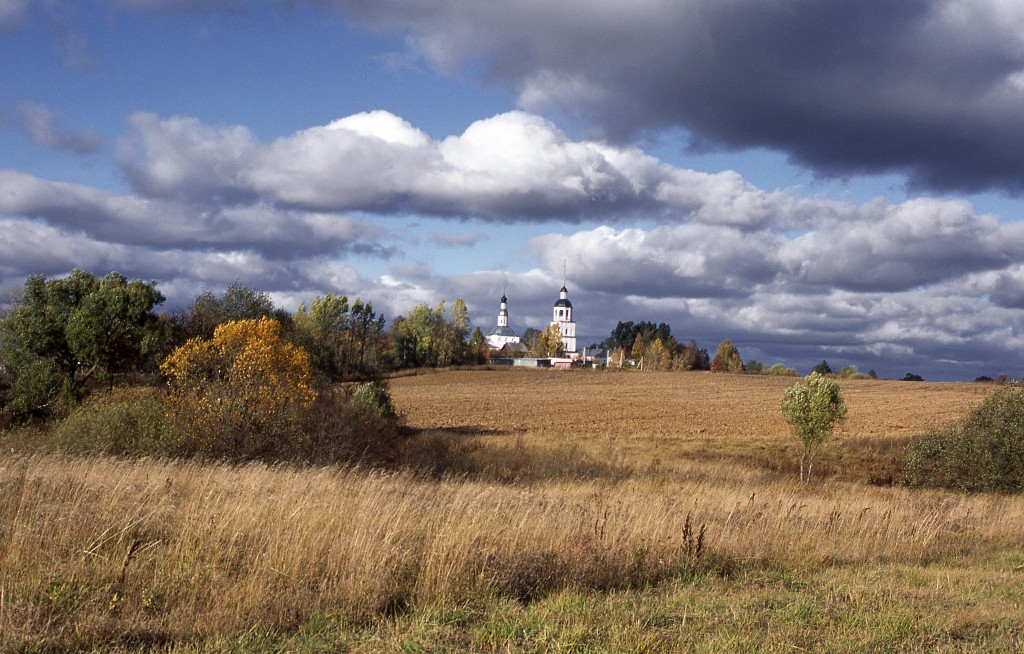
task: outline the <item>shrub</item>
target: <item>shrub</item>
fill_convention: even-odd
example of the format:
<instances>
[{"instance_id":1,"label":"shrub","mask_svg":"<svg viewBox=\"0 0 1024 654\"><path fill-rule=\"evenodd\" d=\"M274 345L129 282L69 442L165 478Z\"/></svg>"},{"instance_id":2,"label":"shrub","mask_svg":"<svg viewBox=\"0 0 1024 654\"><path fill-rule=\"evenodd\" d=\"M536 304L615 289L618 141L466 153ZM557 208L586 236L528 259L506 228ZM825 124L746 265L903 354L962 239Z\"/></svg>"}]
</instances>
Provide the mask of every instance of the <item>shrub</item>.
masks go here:
<instances>
[{"instance_id":1,"label":"shrub","mask_svg":"<svg viewBox=\"0 0 1024 654\"><path fill-rule=\"evenodd\" d=\"M355 408L368 413L378 420L386 424L398 424L399 418L393 404L386 382L378 380L359 383L352 395L351 400Z\"/></svg>"},{"instance_id":2,"label":"shrub","mask_svg":"<svg viewBox=\"0 0 1024 654\"><path fill-rule=\"evenodd\" d=\"M912 444L904 467L903 482L914 487L941 487L967 492L994 491L1018 493L1024 490L1024 392L1014 387L1001 387L990 395L964 419L920 438Z\"/></svg>"},{"instance_id":3,"label":"shrub","mask_svg":"<svg viewBox=\"0 0 1024 654\"><path fill-rule=\"evenodd\" d=\"M172 352L160 367L169 383L168 414L174 426L179 450L182 454L234 459L275 458L293 451L302 434L300 429L304 414L317 398L311 383L309 359L305 351L281 340L279 322L266 318L232 321L217 327L211 339L194 338Z\"/></svg>"},{"instance_id":4,"label":"shrub","mask_svg":"<svg viewBox=\"0 0 1024 654\"><path fill-rule=\"evenodd\" d=\"M293 440L291 457L313 462L325 463L344 462L376 465L393 463L397 455L397 447L402 441L403 433L400 415L395 412L386 384L382 382L367 382L356 387L344 389L337 387L321 392L305 414L302 429L302 438Z\"/></svg>"},{"instance_id":5,"label":"shrub","mask_svg":"<svg viewBox=\"0 0 1024 654\"><path fill-rule=\"evenodd\" d=\"M54 444L61 450L72 453L99 453L120 456L165 455L173 454L173 443L169 440L164 405L161 399L149 389L118 389L111 393L94 397L72 411L66 418L55 425L52 432Z\"/></svg>"},{"instance_id":6,"label":"shrub","mask_svg":"<svg viewBox=\"0 0 1024 654\"><path fill-rule=\"evenodd\" d=\"M767 374L775 376L786 376L795 377L799 375L795 369L785 367L785 365L781 363L776 363L767 369Z\"/></svg>"}]
</instances>

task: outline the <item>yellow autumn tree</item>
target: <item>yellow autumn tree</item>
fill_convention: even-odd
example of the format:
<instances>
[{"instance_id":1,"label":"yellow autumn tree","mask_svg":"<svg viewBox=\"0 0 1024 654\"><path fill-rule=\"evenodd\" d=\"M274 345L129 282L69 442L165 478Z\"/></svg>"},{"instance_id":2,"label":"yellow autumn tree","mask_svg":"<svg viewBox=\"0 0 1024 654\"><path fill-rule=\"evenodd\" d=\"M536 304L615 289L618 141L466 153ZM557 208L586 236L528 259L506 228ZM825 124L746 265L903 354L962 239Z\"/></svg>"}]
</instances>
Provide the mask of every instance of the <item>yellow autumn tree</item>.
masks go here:
<instances>
[{"instance_id":1,"label":"yellow autumn tree","mask_svg":"<svg viewBox=\"0 0 1024 654\"><path fill-rule=\"evenodd\" d=\"M541 332L538 338L536 355L540 357L560 357L564 355L564 345L560 328L557 323L552 323Z\"/></svg>"},{"instance_id":2,"label":"yellow autumn tree","mask_svg":"<svg viewBox=\"0 0 1024 654\"><path fill-rule=\"evenodd\" d=\"M179 448L183 454L240 459L275 456L294 448L299 443L289 442L302 437L302 417L317 398L311 382L310 363L306 350L281 340L281 326L275 319L231 321L218 326L211 339L193 338L166 357L161 369L168 381L169 391L167 402L168 416L175 427Z\"/></svg>"}]
</instances>

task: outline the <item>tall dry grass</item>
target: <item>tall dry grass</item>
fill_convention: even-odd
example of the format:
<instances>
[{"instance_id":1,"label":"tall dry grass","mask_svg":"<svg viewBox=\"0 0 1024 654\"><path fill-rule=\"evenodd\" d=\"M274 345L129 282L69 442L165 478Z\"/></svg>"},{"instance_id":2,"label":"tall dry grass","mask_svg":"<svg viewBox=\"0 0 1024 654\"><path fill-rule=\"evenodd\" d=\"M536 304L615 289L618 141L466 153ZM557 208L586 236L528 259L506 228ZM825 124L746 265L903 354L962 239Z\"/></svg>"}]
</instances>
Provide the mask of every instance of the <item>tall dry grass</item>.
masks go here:
<instances>
[{"instance_id":1,"label":"tall dry grass","mask_svg":"<svg viewBox=\"0 0 1024 654\"><path fill-rule=\"evenodd\" d=\"M889 561L916 564L1016 545L1024 538L1024 498L974 496L835 483L807 487L736 467L704 465L620 481L549 481L524 487L465 480L430 481L408 473L381 473L354 469L203 465L199 463L25 456L0 459L0 630L7 645L161 643L243 630L255 624L289 628L318 613L360 623L434 602L473 603L504 596L527 600L564 587L603 589L638 587L675 576L731 571L747 565L813 566L835 562ZM703 559L697 561L692 538L696 525L706 525Z\"/></svg>"}]
</instances>

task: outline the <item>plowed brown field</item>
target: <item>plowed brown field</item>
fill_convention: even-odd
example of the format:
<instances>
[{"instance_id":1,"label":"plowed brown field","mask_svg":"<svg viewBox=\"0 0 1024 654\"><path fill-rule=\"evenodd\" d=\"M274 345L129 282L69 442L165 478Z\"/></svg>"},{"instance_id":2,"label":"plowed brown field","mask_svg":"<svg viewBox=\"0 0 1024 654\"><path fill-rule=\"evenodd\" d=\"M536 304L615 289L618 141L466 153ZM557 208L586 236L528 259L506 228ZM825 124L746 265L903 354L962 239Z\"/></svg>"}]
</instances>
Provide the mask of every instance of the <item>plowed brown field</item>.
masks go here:
<instances>
[{"instance_id":1,"label":"plowed brown field","mask_svg":"<svg viewBox=\"0 0 1024 654\"><path fill-rule=\"evenodd\" d=\"M587 444L595 451L614 446L616 455L642 462L654 458L666 463L678 458L709 458L760 463L777 460L780 448L792 447L792 438L778 408L783 391L798 380L794 378L704 373L642 373L634 371L550 370L509 369L442 372L395 379L391 385L395 403L412 427L497 437L512 436L534 442L565 440ZM850 456L871 459L894 455L913 436L963 416L995 387L989 384L845 380L842 385L850 419L837 430L835 440L822 450L823 465Z\"/></svg>"}]
</instances>

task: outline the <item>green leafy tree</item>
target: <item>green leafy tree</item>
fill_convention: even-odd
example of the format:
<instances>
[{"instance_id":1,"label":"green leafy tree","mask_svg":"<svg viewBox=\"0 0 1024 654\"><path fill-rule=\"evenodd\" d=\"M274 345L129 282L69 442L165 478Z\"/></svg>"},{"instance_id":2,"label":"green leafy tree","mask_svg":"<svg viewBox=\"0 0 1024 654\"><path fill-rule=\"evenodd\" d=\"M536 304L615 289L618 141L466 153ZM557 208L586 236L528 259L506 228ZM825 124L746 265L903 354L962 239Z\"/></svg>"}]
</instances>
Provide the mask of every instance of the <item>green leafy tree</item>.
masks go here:
<instances>
[{"instance_id":1,"label":"green leafy tree","mask_svg":"<svg viewBox=\"0 0 1024 654\"><path fill-rule=\"evenodd\" d=\"M474 329L467 343L467 363L483 364L487 363L490 357L490 349L487 345L485 336L478 325Z\"/></svg>"},{"instance_id":2,"label":"green leafy tree","mask_svg":"<svg viewBox=\"0 0 1024 654\"><path fill-rule=\"evenodd\" d=\"M107 375L112 384L113 375L139 369L147 358L159 354L164 333L153 310L165 300L152 281L130 280L113 271L101 279L90 273L76 269L67 277L47 280L42 275L29 277L15 307L0 322L0 358L13 378L11 408L19 413L39 411L59 398L77 399L87 381L97 375Z\"/></svg>"},{"instance_id":3,"label":"green leafy tree","mask_svg":"<svg viewBox=\"0 0 1024 654\"><path fill-rule=\"evenodd\" d=\"M443 299L434 310L425 304L416 305L405 317L397 317L392 327L392 337L396 362L402 367L446 366L463 361L467 351L465 342L469 332L469 314L465 304L461 299L456 299L448 311Z\"/></svg>"},{"instance_id":4,"label":"green leafy tree","mask_svg":"<svg viewBox=\"0 0 1024 654\"><path fill-rule=\"evenodd\" d=\"M539 349L538 344L541 332L542 331L532 327L527 327L524 331L521 341L531 355L536 356Z\"/></svg>"},{"instance_id":5,"label":"green leafy tree","mask_svg":"<svg viewBox=\"0 0 1024 654\"><path fill-rule=\"evenodd\" d=\"M328 378L335 379L356 375L372 376L384 366L383 356L385 319L375 313L371 302L364 303L359 297L350 305L346 295L329 294L322 298L317 296L309 306L301 305L292 318L296 340L309 352L313 367Z\"/></svg>"},{"instance_id":6,"label":"green leafy tree","mask_svg":"<svg viewBox=\"0 0 1024 654\"><path fill-rule=\"evenodd\" d=\"M846 419L847 411L839 382L814 371L803 380L786 390L781 401L781 411L793 434L801 443L800 463L800 479L802 483L810 480L815 452L819 446L830 439L836 425Z\"/></svg>"},{"instance_id":7,"label":"green leafy tree","mask_svg":"<svg viewBox=\"0 0 1024 654\"><path fill-rule=\"evenodd\" d=\"M435 313L439 318L436 328L439 334L438 343L438 353L439 365L446 366L464 362L467 358L466 341L470 333L469 327L470 323L469 311L463 299L457 298L446 313L443 300Z\"/></svg>"},{"instance_id":8,"label":"green leafy tree","mask_svg":"<svg viewBox=\"0 0 1024 654\"><path fill-rule=\"evenodd\" d=\"M721 342L711 363L710 368L711 372L722 372L739 373L744 372L744 365L737 348L727 339Z\"/></svg>"}]
</instances>

